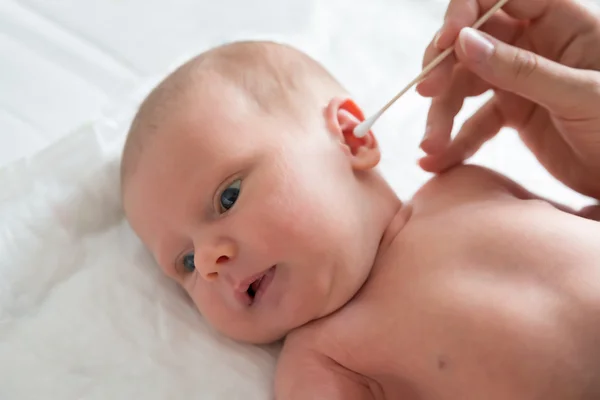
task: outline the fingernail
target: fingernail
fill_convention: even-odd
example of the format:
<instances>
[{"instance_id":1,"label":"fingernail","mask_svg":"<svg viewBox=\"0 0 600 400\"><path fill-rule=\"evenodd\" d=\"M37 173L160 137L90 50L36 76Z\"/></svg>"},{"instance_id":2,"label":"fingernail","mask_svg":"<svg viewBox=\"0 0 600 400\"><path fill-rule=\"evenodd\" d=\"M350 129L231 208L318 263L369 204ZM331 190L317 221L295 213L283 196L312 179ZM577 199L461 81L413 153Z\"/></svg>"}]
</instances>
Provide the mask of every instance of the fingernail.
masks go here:
<instances>
[{"instance_id":1,"label":"fingernail","mask_svg":"<svg viewBox=\"0 0 600 400\"><path fill-rule=\"evenodd\" d=\"M473 61L479 63L486 61L494 54L494 44L486 38L477 30L470 28L464 28L460 33L459 38L460 46L467 57Z\"/></svg>"}]
</instances>

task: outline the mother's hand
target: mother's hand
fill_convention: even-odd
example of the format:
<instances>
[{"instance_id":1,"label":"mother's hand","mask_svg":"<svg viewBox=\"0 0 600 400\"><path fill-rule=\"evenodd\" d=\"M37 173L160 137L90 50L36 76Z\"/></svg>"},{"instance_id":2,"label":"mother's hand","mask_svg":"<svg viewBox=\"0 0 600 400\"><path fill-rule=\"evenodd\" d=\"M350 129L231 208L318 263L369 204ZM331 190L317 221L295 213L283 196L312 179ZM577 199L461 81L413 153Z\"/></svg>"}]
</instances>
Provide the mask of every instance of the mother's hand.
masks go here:
<instances>
[{"instance_id":1,"label":"mother's hand","mask_svg":"<svg viewBox=\"0 0 600 400\"><path fill-rule=\"evenodd\" d=\"M454 58L445 61L417 88L421 94L433 98L428 118L428 127L421 147L427 154L420 162L423 169L432 172L440 172L463 161L472 155L504 126L515 128L524 142L546 169L556 178L580 193L600 199L600 16L576 0L512 0L481 28L484 33L469 28L483 12L491 7L497 0L451 0L443 26L439 34L426 51L424 65L429 62L458 38ZM451 143L451 134L454 118L460 110L466 97L481 95L489 89L494 89L494 96L466 122Z\"/></svg>"}]
</instances>

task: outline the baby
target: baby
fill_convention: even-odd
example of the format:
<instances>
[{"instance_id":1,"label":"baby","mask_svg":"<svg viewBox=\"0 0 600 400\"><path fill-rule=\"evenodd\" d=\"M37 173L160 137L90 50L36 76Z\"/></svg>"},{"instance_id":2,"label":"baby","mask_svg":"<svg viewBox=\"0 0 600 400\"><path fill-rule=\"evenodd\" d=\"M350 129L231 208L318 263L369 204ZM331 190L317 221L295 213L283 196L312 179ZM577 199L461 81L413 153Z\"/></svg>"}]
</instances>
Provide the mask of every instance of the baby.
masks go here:
<instances>
[{"instance_id":1,"label":"baby","mask_svg":"<svg viewBox=\"0 0 600 400\"><path fill-rule=\"evenodd\" d=\"M215 48L189 61L159 84L143 103L131 127L122 161L123 202L128 221L167 275L183 286L207 321L224 334L242 342L265 343L286 338L275 378L276 399L486 399L600 399L600 224L543 201L502 176L475 166L459 166L427 182L408 204L401 202L376 169L381 153L373 133L359 140L351 133L364 116L339 83L319 63L289 46L266 42L238 42Z\"/></svg>"}]
</instances>

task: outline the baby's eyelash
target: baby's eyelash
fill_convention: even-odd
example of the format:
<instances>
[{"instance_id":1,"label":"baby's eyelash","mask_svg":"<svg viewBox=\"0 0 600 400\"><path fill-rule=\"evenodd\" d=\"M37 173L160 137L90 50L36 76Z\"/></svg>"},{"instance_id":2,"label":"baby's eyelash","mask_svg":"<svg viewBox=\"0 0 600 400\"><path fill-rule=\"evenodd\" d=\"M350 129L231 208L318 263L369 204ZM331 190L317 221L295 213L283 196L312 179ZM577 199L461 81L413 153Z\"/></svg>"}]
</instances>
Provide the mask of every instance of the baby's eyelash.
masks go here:
<instances>
[{"instance_id":1,"label":"baby's eyelash","mask_svg":"<svg viewBox=\"0 0 600 400\"><path fill-rule=\"evenodd\" d=\"M181 256L177 257L174 263L173 264L173 269L175 272L177 276L185 276L190 274L190 271L187 270L184 263L185 257L189 255L191 253L189 252L183 252Z\"/></svg>"},{"instance_id":2,"label":"baby's eyelash","mask_svg":"<svg viewBox=\"0 0 600 400\"><path fill-rule=\"evenodd\" d=\"M194 272L196 268L195 265L195 256L193 251L189 252L186 252L179 262L180 268L182 269L182 273L186 274Z\"/></svg>"},{"instance_id":3,"label":"baby's eyelash","mask_svg":"<svg viewBox=\"0 0 600 400\"><path fill-rule=\"evenodd\" d=\"M242 177L234 178L226 180L227 183L218 189L215 195L214 204L215 209L218 214L224 214L228 212L230 208L232 208L237 200L238 197L241 190L242 182ZM226 204L223 203L224 200Z\"/></svg>"}]
</instances>

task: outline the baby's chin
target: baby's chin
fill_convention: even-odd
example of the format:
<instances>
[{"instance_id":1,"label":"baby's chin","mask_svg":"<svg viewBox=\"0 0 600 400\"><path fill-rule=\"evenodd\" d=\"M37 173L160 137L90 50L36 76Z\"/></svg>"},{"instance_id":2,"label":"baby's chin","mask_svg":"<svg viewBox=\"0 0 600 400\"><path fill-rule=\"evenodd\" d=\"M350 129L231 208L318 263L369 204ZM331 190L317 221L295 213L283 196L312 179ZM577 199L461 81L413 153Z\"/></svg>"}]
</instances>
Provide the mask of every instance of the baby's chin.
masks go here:
<instances>
[{"instance_id":1,"label":"baby's chin","mask_svg":"<svg viewBox=\"0 0 600 400\"><path fill-rule=\"evenodd\" d=\"M324 320L331 316L351 302L363 286L358 284L353 290L348 291L344 297L338 298L336 303L332 304L328 304L323 307L322 312L309 318L299 321L292 321L285 327L279 327L268 330L256 330L241 332L235 332L233 336L229 335L234 340L241 342L258 345L265 345L274 343L285 339L288 335L305 327L319 320Z\"/></svg>"},{"instance_id":2,"label":"baby's chin","mask_svg":"<svg viewBox=\"0 0 600 400\"><path fill-rule=\"evenodd\" d=\"M303 319L299 314L303 311L297 310L297 313L285 313L284 315L292 316L292 319L285 320L282 316L273 315L271 320L272 324L262 324L258 321L253 322L251 326L226 326L221 327L212 325L216 330L225 336L239 342L257 345L265 345L275 343L284 339L291 333L302 328L315 320L320 319L320 315L315 315L310 312L313 310L304 310L307 314L311 313L309 318L306 314Z\"/></svg>"},{"instance_id":3,"label":"baby's chin","mask_svg":"<svg viewBox=\"0 0 600 400\"><path fill-rule=\"evenodd\" d=\"M247 319L232 324L232 319L219 317L213 326L222 334L239 342L260 345L269 344L281 341L292 332L297 331L318 320L326 319L350 303L360 291L370 275L373 262L365 259L364 264L347 266L351 272L339 270L327 275L314 276L310 279L310 283L305 281L301 291L297 291L298 285L287 292L289 296L281 301L276 309L271 312L260 313L260 317L253 319Z\"/></svg>"},{"instance_id":4,"label":"baby's chin","mask_svg":"<svg viewBox=\"0 0 600 400\"><path fill-rule=\"evenodd\" d=\"M222 330L217 328L217 331L221 334L229 338L238 342L255 345L266 345L278 342L284 339L288 334L304 325L304 324L297 327L281 330L256 330L254 329L250 331L234 330L236 331L228 330Z\"/></svg>"}]
</instances>

